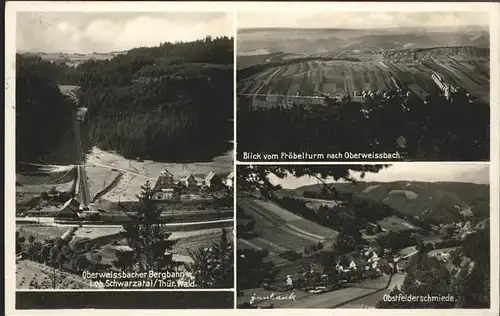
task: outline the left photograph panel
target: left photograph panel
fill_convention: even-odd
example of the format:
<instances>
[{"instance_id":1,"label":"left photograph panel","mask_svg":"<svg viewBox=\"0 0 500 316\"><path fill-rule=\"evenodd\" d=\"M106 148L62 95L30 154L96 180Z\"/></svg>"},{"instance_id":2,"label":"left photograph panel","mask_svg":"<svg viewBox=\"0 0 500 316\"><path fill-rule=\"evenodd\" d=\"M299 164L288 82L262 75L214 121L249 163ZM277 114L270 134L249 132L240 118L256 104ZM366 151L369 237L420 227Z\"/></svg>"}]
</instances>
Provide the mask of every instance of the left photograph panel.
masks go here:
<instances>
[{"instance_id":1,"label":"left photograph panel","mask_svg":"<svg viewBox=\"0 0 500 316\"><path fill-rule=\"evenodd\" d=\"M16 12L15 141L16 216L15 221L16 289L25 291L39 289L68 290L213 289L234 289L233 124L233 14L225 12L52 12ZM227 309L233 306L232 298L227 298Z\"/></svg>"}]
</instances>

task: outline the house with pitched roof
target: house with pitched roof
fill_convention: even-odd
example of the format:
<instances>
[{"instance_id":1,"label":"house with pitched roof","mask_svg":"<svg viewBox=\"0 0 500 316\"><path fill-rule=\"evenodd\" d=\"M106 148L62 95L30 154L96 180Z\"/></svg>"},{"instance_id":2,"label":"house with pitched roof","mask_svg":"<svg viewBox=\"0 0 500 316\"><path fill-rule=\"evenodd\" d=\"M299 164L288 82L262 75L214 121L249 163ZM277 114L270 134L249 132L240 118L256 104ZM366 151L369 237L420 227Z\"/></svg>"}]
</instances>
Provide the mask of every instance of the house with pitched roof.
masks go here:
<instances>
[{"instance_id":1,"label":"house with pitched roof","mask_svg":"<svg viewBox=\"0 0 500 316\"><path fill-rule=\"evenodd\" d=\"M218 175L211 171L205 176L203 183L206 186L211 188L216 186L222 184L222 180Z\"/></svg>"},{"instance_id":2,"label":"house with pitched roof","mask_svg":"<svg viewBox=\"0 0 500 316\"><path fill-rule=\"evenodd\" d=\"M383 259L377 260L379 261L374 262L374 267L373 267L375 270L385 274L392 274L392 273L394 269L394 265L390 263L385 259L381 258Z\"/></svg>"},{"instance_id":3,"label":"house with pitched roof","mask_svg":"<svg viewBox=\"0 0 500 316\"><path fill-rule=\"evenodd\" d=\"M171 172L166 169L164 169L160 174L158 178L154 189L156 190L167 189L173 189L174 184L173 175Z\"/></svg>"},{"instance_id":4,"label":"house with pitched roof","mask_svg":"<svg viewBox=\"0 0 500 316\"><path fill-rule=\"evenodd\" d=\"M188 175L183 178L179 181L189 190L194 190L198 189L198 182L195 177L191 174Z\"/></svg>"}]
</instances>

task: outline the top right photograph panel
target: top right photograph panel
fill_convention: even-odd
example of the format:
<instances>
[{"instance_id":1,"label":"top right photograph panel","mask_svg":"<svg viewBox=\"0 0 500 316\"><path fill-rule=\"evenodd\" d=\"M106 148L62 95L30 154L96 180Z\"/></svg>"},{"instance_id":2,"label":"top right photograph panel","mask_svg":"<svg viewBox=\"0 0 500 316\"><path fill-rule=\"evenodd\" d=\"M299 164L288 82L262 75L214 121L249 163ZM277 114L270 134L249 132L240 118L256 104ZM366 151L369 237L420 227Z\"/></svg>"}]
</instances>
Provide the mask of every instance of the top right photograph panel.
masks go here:
<instances>
[{"instance_id":1,"label":"top right photograph panel","mask_svg":"<svg viewBox=\"0 0 500 316\"><path fill-rule=\"evenodd\" d=\"M238 13L237 56L237 157L239 161L330 161L489 161L490 152L490 65L489 12L416 12L304 12Z\"/></svg>"}]
</instances>

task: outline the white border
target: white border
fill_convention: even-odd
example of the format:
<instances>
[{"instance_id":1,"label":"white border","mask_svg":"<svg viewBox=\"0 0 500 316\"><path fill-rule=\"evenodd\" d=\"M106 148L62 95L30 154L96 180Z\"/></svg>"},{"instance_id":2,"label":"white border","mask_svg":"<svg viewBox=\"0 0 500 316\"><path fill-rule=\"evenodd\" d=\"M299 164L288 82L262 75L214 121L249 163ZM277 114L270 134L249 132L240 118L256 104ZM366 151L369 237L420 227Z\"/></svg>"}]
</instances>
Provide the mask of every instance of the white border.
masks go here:
<instances>
[{"instance_id":1,"label":"white border","mask_svg":"<svg viewBox=\"0 0 500 316\"><path fill-rule=\"evenodd\" d=\"M390 11L415 12L415 7L420 11L490 11L491 98L490 96L491 116L490 195L491 201L490 223L491 227L491 308L487 310L365 310L361 311L373 315L412 315L437 312L441 315L499 315L499 282L498 230L499 216L499 131L499 90L500 86L499 69L500 16L499 5L495 3L406 2L393 3L389 2L338 2L334 3L322 2L205 2L122 2L118 5L114 2L18 2L6 3L5 28L5 70L5 122L6 152L5 163L5 184L15 184L15 163L14 159L15 145L15 107L15 40L16 24L15 11L92 11L96 12L117 11L153 12L162 11L179 12L183 11L200 12L257 12L270 11L279 14L296 11L373 11ZM12 224L15 220L13 212L9 211L15 209L15 201L11 197L15 196L15 185L5 185L5 247L5 261L6 273L5 277L6 315L67 315L68 311L61 310L27 311L14 311L15 272L14 247L12 241ZM320 315L357 315L361 310L343 309L293 309L277 310L193 310L208 315L229 315L233 313L258 314L267 313L287 315L302 315L310 312ZM112 315L116 314L127 315L147 314L152 315L164 315L166 310L72 310L71 313L77 315L88 315L97 314ZM187 310L171 310L178 315L188 315L194 312ZM412 163L410 162L369 162L378 164ZM363 162L339 162L334 164L359 164ZM430 165L445 164L447 162L429 162ZM283 164L300 164L298 161ZM251 163L255 164L273 164L271 163ZM237 39L235 35L235 48Z\"/></svg>"},{"instance_id":2,"label":"white border","mask_svg":"<svg viewBox=\"0 0 500 316\"><path fill-rule=\"evenodd\" d=\"M236 151L236 107L235 105L237 101L236 88L237 90L237 69L236 65L237 55L237 39L236 32L234 31L233 51L233 170L234 174L233 181L233 201L234 227L233 231L234 263L234 307L236 310L237 304L237 275L236 271L237 267L237 221L236 215L237 203L236 196L237 189L236 182L237 178ZM237 26L237 14L234 10L233 15L234 30L235 31Z\"/></svg>"}]
</instances>

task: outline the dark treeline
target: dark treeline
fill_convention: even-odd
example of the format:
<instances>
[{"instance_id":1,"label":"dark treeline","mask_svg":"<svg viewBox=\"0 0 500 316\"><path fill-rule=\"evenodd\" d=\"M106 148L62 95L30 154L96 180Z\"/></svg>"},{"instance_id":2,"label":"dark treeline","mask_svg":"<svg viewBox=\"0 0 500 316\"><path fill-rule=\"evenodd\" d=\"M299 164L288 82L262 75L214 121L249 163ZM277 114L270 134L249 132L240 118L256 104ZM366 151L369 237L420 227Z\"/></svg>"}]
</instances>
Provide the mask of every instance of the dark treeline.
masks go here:
<instances>
[{"instance_id":1,"label":"dark treeline","mask_svg":"<svg viewBox=\"0 0 500 316\"><path fill-rule=\"evenodd\" d=\"M163 161L195 161L208 160L227 151L231 147L233 106L233 39L225 37L207 39L190 42L165 43L155 47L145 47L137 48L108 60L87 60L75 68L60 64L54 73L59 84L78 85L79 105L89 108L85 119L86 129L91 143L104 150L114 150L128 158L142 157Z\"/></svg>"},{"instance_id":2,"label":"dark treeline","mask_svg":"<svg viewBox=\"0 0 500 316\"><path fill-rule=\"evenodd\" d=\"M74 113L74 107L71 102L60 93L57 82L59 77L59 70L57 66L38 57L16 55L16 62L16 162L40 162L44 161L55 151L59 150L59 145L72 130L72 124Z\"/></svg>"},{"instance_id":3,"label":"dark treeline","mask_svg":"<svg viewBox=\"0 0 500 316\"><path fill-rule=\"evenodd\" d=\"M327 101L327 106L307 109L299 105L286 109L280 107L270 108L251 108L248 98L239 98L238 111L238 152L303 152L316 153L357 152L399 152L408 160L428 160L445 161L450 160L481 161L489 159L489 124L490 111L488 104L477 102L472 104L465 100L456 99L453 103L439 96L429 96L425 102L416 97L397 97L377 101L368 100L363 103L346 100L339 102L331 100ZM397 142L403 137L403 141Z\"/></svg>"}]
</instances>

